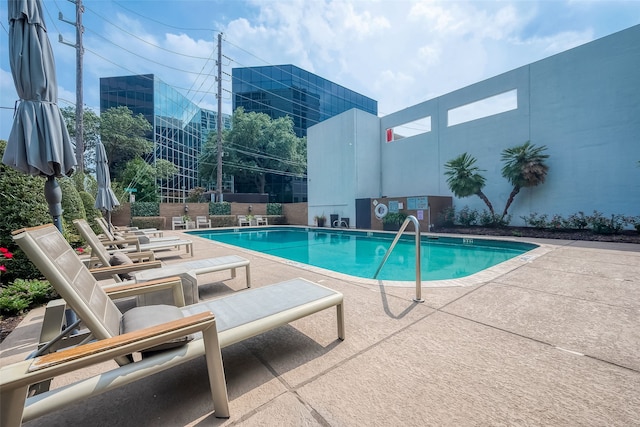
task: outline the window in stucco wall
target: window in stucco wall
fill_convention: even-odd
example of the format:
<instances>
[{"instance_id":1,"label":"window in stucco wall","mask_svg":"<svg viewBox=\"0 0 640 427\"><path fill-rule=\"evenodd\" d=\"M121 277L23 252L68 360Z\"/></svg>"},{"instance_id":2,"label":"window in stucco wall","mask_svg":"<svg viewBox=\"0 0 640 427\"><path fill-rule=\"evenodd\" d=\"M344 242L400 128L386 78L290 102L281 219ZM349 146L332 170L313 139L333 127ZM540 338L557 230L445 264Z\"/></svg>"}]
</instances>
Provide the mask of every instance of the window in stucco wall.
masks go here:
<instances>
[{"instance_id":1,"label":"window in stucco wall","mask_svg":"<svg viewBox=\"0 0 640 427\"><path fill-rule=\"evenodd\" d=\"M386 130L386 142L393 142L405 138L429 132L431 131L431 116L427 116L414 121L401 124Z\"/></svg>"},{"instance_id":2,"label":"window in stucco wall","mask_svg":"<svg viewBox=\"0 0 640 427\"><path fill-rule=\"evenodd\" d=\"M512 90L488 97L454 108L448 110L448 127L479 119L505 112L517 109L517 89Z\"/></svg>"}]
</instances>

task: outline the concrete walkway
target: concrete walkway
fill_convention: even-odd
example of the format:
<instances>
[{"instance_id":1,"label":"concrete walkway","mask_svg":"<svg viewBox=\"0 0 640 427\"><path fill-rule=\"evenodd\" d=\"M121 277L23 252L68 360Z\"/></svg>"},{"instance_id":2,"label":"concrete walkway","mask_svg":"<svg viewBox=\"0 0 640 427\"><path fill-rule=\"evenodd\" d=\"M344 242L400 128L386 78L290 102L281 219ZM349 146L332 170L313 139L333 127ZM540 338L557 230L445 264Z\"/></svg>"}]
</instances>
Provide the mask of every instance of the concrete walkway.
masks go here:
<instances>
[{"instance_id":1,"label":"concrete walkway","mask_svg":"<svg viewBox=\"0 0 640 427\"><path fill-rule=\"evenodd\" d=\"M533 257L522 257L484 281L473 280L469 286L423 287L424 305L412 302L416 288L374 282L354 281L316 269L305 268L251 252L226 247L193 236L197 259L233 253L250 258L254 287L302 276L344 293L347 333L346 341L336 341L335 311L327 310L223 350L232 418L222 421L213 417L204 360L200 359L42 417L24 425L159 426L485 426L489 425L620 426L640 425L640 245L529 239L543 246ZM0 346L2 365L23 358L35 347L43 310L34 310ZM243 274L232 280L227 272L201 276L201 300L240 291L245 287ZM54 379L55 388L75 378L71 377ZM166 262L180 261L181 257L167 257Z\"/></svg>"}]
</instances>

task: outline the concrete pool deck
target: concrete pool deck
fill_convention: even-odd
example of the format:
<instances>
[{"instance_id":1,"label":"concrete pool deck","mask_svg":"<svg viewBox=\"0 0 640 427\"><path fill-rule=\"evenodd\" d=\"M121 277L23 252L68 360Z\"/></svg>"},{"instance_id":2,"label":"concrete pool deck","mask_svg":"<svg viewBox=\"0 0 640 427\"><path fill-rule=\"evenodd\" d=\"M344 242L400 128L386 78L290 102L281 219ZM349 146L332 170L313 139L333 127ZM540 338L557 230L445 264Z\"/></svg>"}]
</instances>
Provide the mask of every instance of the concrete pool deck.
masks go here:
<instances>
[{"instance_id":1,"label":"concrete pool deck","mask_svg":"<svg viewBox=\"0 0 640 427\"><path fill-rule=\"evenodd\" d=\"M276 426L572 425L627 426L640 424L640 245L576 241L525 239L545 247L544 253L521 258L517 264L478 283L422 289L423 304L414 303L415 287L353 281L244 250L237 250L192 235L196 259L234 253L250 259L254 288L301 276L344 293L345 302L346 341L336 340L334 310L327 310L222 350L230 401L231 418L225 421L214 418L203 358L33 420L25 425L211 426ZM23 359L36 345L43 309L32 310L17 329L0 345L0 365ZM199 279L201 300L244 290L244 275L230 280L228 272L206 274ZM168 263L191 258L182 251L178 257L162 251L159 257ZM73 380L77 375L54 379L54 388ZM82 375L106 368L100 364Z\"/></svg>"}]
</instances>

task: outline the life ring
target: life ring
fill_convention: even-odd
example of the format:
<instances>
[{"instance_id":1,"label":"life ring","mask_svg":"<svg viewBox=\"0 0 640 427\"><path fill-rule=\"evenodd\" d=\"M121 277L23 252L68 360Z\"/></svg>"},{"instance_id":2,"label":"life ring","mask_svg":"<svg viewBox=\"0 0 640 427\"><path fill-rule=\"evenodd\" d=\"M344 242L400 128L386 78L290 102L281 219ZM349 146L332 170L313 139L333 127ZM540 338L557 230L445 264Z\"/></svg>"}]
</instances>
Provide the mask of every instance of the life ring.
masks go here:
<instances>
[{"instance_id":1,"label":"life ring","mask_svg":"<svg viewBox=\"0 0 640 427\"><path fill-rule=\"evenodd\" d=\"M378 203L380 204L377 204L374 211L377 218L380 219L384 218L387 214L388 213L388 209L386 205L382 203Z\"/></svg>"}]
</instances>

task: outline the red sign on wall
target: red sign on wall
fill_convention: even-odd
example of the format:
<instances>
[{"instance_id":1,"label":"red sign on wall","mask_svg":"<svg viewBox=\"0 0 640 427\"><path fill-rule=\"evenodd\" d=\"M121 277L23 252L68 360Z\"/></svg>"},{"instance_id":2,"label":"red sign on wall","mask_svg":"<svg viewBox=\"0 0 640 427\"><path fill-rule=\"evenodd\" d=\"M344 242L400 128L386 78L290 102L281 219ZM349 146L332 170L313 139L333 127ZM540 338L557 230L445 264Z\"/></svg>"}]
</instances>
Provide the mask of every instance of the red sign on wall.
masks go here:
<instances>
[{"instance_id":1,"label":"red sign on wall","mask_svg":"<svg viewBox=\"0 0 640 427\"><path fill-rule=\"evenodd\" d=\"M393 141L394 139L393 129L391 128L387 129L386 130L386 142L388 143Z\"/></svg>"}]
</instances>

